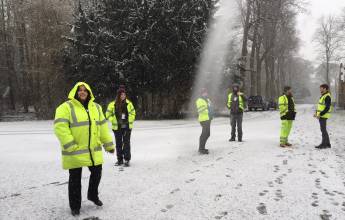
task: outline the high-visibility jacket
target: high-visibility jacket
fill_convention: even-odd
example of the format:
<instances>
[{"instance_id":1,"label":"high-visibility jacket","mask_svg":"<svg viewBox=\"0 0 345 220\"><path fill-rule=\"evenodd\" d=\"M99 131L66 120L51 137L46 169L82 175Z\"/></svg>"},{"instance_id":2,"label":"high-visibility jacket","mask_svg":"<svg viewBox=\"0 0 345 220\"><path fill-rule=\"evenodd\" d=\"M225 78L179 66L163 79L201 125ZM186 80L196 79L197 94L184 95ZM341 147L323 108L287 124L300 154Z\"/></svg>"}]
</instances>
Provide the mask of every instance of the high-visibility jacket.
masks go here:
<instances>
[{"instance_id":1,"label":"high-visibility jacket","mask_svg":"<svg viewBox=\"0 0 345 220\"><path fill-rule=\"evenodd\" d=\"M199 122L202 122L207 121L212 119L210 115L212 113L209 110L211 106L211 101L209 99L199 98L198 98L196 102L196 105L198 113L198 118Z\"/></svg>"},{"instance_id":2,"label":"high-visibility jacket","mask_svg":"<svg viewBox=\"0 0 345 220\"><path fill-rule=\"evenodd\" d=\"M114 150L114 144L108 126L108 124L105 118L100 105L94 102L94 96L89 86L83 82L78 82L70 92L68 96L69 101L67 101L60 105L56 110L54 125L54 131L61 145L63 169L69 169L78 168L86 166L101 165L103 161L102 144L106 151ZM87 111L80 102L74 98L78 90L78 87L84 85L89 92L90 98L88 105L88 109Z\"/></svg>"},{"instance_id":3,"label":"high-visibility jacket","mask_svg":"<svg viewBox=\"0 0 345 220\"><path fill-rule=\"evenodd\" d=\"M116 110L115 101L111 101L113 102L110 102L107 108L106 114L106 118L112 123L112 129L116 131L119 127L118 125L118 121L116 117L115 110ZM133 128L134 120L135 122L136 112L134 106L133 106L132 102L127 99L126 99L128 115L129 128L131 129Z\"/></svg>"},{"instance_id":4,"label":"high-visibility jacket","mask_svg":"<svg viewBox=\"0 0 345 220\"><path fill-rule=\"evenodd\" d=\"M287 115L288 111L289 111L288 106L288 97L285 95L283 95L279 97L279 103L280 117L282 117L286 115ZM296 112L294 99L293 97L291 98L294 105L294 110L292 111Z\"/></svg>"},{"instance_id":5,"label":"high-visibility jacket","mask_svg":"<svg viewBox=\"0 0 345 220\"><path fill-rule=\"evenodd\" d=\"M317 110L317 115L321 117L321 118L325 118L327 119L331 117L331 113L333 109L333 108L331 104L329 111L325 114L321 116L320 115L321 112L324 111L326 107L325 102L326 97L330 97L331 99L331 95L329 92L327 93L322 96L321 97L318 103Z\"/></svg>"},{"instance_id":6,"label":"high-visibility jacket","mask_svg":"<svg viewBox=\"0 0 345 220\"><path fill-rule=\"evenodd\" d=\"M239 98L239 107L243 112L244 110L244 105L243 94L240 93L238 96ZM228 100L227 105L228 109L231 109L232 103L232 99L233 93L230 93L228 96Z\"/></svg>"}]
</instances>

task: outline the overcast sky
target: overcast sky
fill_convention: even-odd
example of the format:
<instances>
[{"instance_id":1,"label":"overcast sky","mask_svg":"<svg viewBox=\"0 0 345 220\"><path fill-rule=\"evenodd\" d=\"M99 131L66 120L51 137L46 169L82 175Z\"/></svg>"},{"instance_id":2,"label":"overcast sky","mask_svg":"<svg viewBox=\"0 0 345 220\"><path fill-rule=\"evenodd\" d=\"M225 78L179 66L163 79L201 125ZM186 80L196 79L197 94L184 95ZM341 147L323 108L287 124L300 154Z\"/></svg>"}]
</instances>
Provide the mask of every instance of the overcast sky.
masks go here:
<instances>
[{"instance_id":1,"label":"overcast sky","mask_svg":"<svg viewBox=\"0 0 345 220\"><path fill-rule=\"evenodd\" d=\"M300 34L301 42L300 54L303 58L315 61L316 57L315 50L314 51L315 46L313 42L312 43L314 33L316 29L317 23L318 18L322 16L322 15L337 14L339 15L345 6L345 0L306 0L310 2L307 7L308 13L302 14L298 17L298 29Z\"/></svg>"}]
</instances>

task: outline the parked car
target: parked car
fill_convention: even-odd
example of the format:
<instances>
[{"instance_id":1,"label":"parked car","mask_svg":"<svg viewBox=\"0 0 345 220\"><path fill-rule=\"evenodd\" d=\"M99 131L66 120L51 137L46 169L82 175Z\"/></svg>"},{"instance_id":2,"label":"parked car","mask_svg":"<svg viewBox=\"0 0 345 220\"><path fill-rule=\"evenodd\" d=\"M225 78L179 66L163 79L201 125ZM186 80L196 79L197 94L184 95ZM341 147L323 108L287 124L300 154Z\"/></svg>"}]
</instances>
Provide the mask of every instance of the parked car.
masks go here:
<instances>
[{"instance_id":1,"label":"parked car","mask_svg":"<svg viewBox=\"0 0 345 220\"><path fill-rule=\"evenodd\" d=\"M268 108L268 109L272 109L277 110L278 109L278 105L277 102L272 99L269 101Z\"/></svg>"},{"instance_id":2,"label":"parked car","mask_svg":"<svg viewBox=\"0 0 345 220\"><path fill-rule=\"evenodd\" d=\"M248 99L248 110L251 111L255 110L255 111L259 109L263 111L271 109L270 108L270 103L263 98L263 97L259 95L257 96L250 96Z\"/></svg>"}]
</instances>

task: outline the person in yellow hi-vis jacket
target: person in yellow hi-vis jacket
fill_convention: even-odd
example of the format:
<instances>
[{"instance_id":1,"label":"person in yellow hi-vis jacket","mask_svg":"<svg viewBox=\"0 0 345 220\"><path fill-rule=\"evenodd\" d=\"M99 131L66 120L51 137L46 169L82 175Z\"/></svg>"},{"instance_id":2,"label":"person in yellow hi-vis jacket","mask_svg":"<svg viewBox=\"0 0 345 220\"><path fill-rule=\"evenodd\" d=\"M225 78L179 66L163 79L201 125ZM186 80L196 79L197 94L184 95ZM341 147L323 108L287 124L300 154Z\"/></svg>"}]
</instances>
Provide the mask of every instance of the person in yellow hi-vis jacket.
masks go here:
<instances>
[{"instance_id":1,"label":"person in yellow hi-vis jacket","mask_svg":"<svg viewBox=\"0 0 345 220\"><path fill-rule=\"evenodd\" d=\"M320 145L316 146L317 150L318 149L332 148L331 147L329 136L327 130L327 120L331 117L332 107L331 102L332 104L332 99L331 95L329 91L329 86L326 84L322 84L320 87L321 96L319 101L318 103L317 110L314 116L315 117L319 120L321 132L322 134L322 141Z\"/></svg>"},{"instance_id":2,"label":"person in yellow hi-vis jacket","mask_svg":"<svg viewBox=\"0 0 345 220\"><path fill-rule=\"evenodd\" d=\"M116 142L117 161L114 166L119 166L123 164L128 168L131 157L131 143L130 145L131 132L133 128L133 124L135 120L136 114L135 109L132 102L127 99L125 87L121 86L117 91L117 95L115 101L110 102L107 108L106 114L106 118L111 122L113 131L115 136Z\"/></svg>"},{"instance_id":3,"label":"person in yellow hi-vis jacket","mask_svg":"<svg viewBox=\"0 0 345 220\"><path fill-rule=\"evenodd\" d=\"M238 142L242 142L243 133L242 128L243 115L245 106L247 99L244 95L244 94L240 92L240 87L238 84L234 84L232 88L232 91L228 96L227 106L230 112L230 116L231 134L231 138L228 140L231 142L235 141L236 135L236 128L237 126Z\"/></svg>"},{"instance_id":4,"label":"person in yellow hi-vis jacket","mask_svg":"<svg viewBox=\"0 0 345 220\"><path fill-rule=\"evenodd\" d=\"M89 85L83 82L78 82L69 93L68 98L69 100L60 105L56 110L54 125L54 131L61 145L62 159L63 169L69 170L69 179L68 188L70 208L73 216L79 215L81 206L81 187L82 167L88 167L91 173L90 178L87 198L99 207L103 205L98 196L98 188L101 178L103 158L102 147L109 153L114 153L114 146L107 122L105 118L100 105L94 102L94 96Z\"/></svg>"},{"instance_id":5,"label":"person in yellow hi-vis jacket","mask_svg":"<svg viewBox=\"0 0 345 220\"><path fill-rule=\"evenodd\" d=\"M211 121L213 118L213 112L211 102L208 96L208 92L206 88L202 88L201 91L201 97L197 99L196 104L197 109L198 113L198 119L202 127L202 132L199 139L199 153L202 154L207 154L210 152L205 147L207 141L210 136L210 129Z\"/></svg>"},{"instance_id":6,"label":"person in yellow hi-vis jacket","mask_svg":"<svg viewBox=\"0 0 345 220\"><path fill-rule=\"evenodd\" d=\"M292 128L293 120L295 120L296 114L295 104L293 96L291 87L287 86L284 89L284 93L283 95L279 97L279 105L280 115L282 122L281 126L280 139L280 147L288 147L292 146L288 141L288 139L290 132Z\"/></svg>"}]
</instances>

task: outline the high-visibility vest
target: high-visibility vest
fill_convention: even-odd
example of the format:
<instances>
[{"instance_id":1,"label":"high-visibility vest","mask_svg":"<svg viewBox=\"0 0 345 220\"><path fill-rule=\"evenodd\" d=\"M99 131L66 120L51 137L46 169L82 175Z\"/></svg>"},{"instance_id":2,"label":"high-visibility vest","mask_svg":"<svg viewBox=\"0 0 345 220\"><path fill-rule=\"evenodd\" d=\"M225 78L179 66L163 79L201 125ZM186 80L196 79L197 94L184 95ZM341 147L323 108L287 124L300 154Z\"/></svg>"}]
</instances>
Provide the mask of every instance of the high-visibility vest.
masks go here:
<instances>
[{"instance_id":1,"label":"high-visibility vest","mask_svg":"<svg viewBox=\"0 0 345 220\"><path fill-rule=\"evenodd\" d=\"M198 113L198 118L199 122L202 122L210 120L209 109L211 103L209 99L206 100L202 98L198 98L196 102L196 105Z\"/></svg>"},{"instance_id":2,"label":"high-visibility vest","mask_svg":"<svg viewBox=\"0 0 345 220\"><path fill-rule=\"evenodd\" d=\"M89 86L85 83L79 81L70 92L68 96L69 100L60 105L56 110L54 125L54 131L61 144L63 169L69 169L78 168L86 166L93 166L103 164L102 144L106 152L114 149L113 141L108 126L108 124L105 118L100 105L94 102L94 96ZM87 111L80 102L74 98L79 86L84 85L89 92L90 98L88 105L88 109Z\"/></svg>"},{"instance_id":3,"label":"high-visibility vest","mask_svg":"<svg viewBox=\"0 0 345 220\"><path fill-rule=\"evenodd\" d=\"M333 108L331 104L329 111L325 114L322 116L320 116L320 113L325 110L326 107L325 102L326 97L328 97L332 98L330 93L329 92L327 93L322 96L321 97L318 103L317 110L317 115L321 117L321 118L325 118L327 119L331 117L331 113L333 109Z\"/></svg>"},{"instance_id":4,"label":"high-visibility vest","mask_svg":"<svg viewBox=\"0 0 345 220\"><path fill-rule=\"evenodd\" d=\"M288 99L286 95L284 95L279 97L279 103L280 117L281 117L285 116L288 112L289 108L288 110ZM295 106L294 98L293 97L291 98L294 106L294 111L293 109L294 113L296 111Z\"/></svg>"},{"instance_id":5,"label":"high-visibility vest","mask_svg":"<svg viewBox=\"0 0 345 220\"><path fill-rule=\"evenodd\" d=\"M239 99L239 107L243 112L244 110L244 103L243 99L242 94L240 94L238 95ZM230 110L231 109L232 103L232 99L233 93L231 93L228 95L228 99L227 106Z\"/></svg>"},{"instance_id":6,"label":"high-visibility vest","mask_svg":"<svg viewBox=\"0 0 345 220\"><path fill-rule=\"evenodd\" d=\"M116 131L119 127L118 126L118 121L116 117L115 110L116 110L115 101L111 101L113 102L110 102L107 108L106 114L106 118L112 123L112 129ZM126 99L128 115L129 128L131 129L133 128L134 120L135 122L136 112L134 106L133 106L132 102L127 99Z\"/></svg>"}]
</instances>

